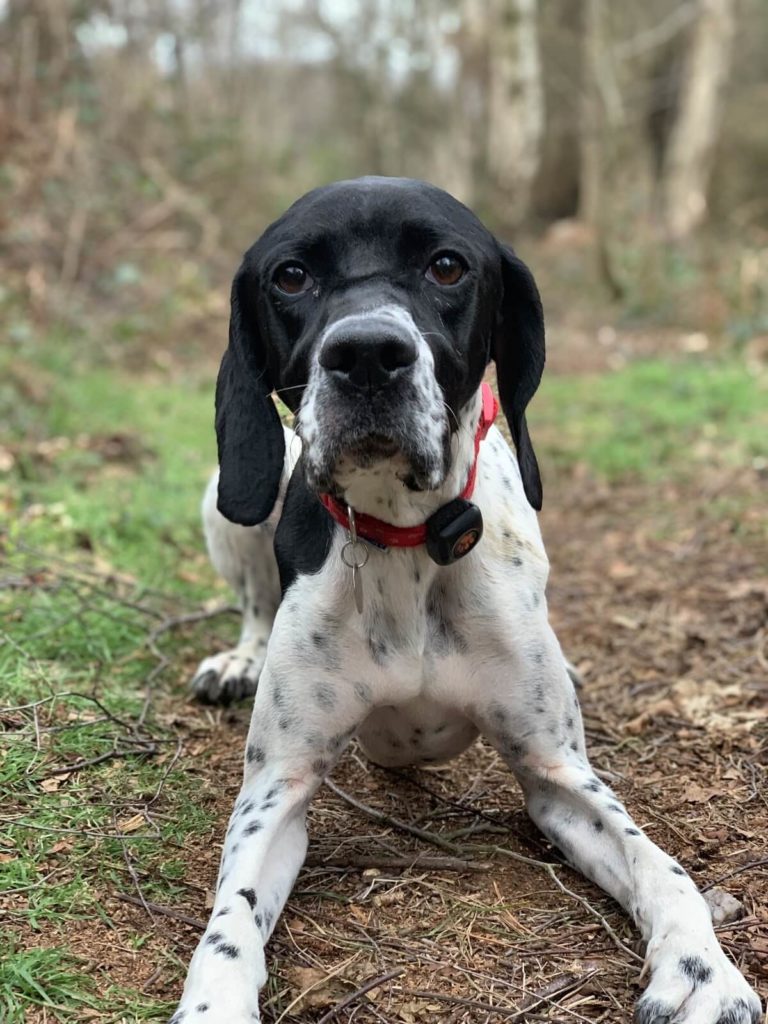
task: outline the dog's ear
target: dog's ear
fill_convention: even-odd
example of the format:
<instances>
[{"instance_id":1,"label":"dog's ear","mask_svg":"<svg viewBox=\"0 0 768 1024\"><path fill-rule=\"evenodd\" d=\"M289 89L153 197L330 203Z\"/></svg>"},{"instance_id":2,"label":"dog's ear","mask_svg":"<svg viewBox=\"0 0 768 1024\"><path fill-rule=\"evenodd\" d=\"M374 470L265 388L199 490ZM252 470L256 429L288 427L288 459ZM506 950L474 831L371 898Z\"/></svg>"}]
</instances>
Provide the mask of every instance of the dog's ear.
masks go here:
<instances>
[{"instance_id":1,"label":"dog's ear","mask_svg":"<svg viewBox=\"0 0 768 1024\"><path fill-rule=\"evenodd\" d=\"M276 502L284 461L285 447L283 430L277 410L271 396L272 388L263 339L260 335L255 309L258 284L254 274L243 263L232 284L229 345L222 360L217 380L215 421L220 469L217 508L229 521L246 526L258 525L269 516Z\"/></svg>"},{"instance_id":2,"label":"dog's ear","mask_svg":"<svg viewBox=\"0 0 768 1024\"><path fill-rule=\"evenodd\" d=\"M502 406L515 446L525 493L530 504L538 511L542 505L542 487L539 468L526 423L525 410L540 382L545 360L545 341L543 312L538 290L531 272L509 247L500 244L503 290L493 343L492 355L496 365L498 388Z\"/></svg>"}]
</instances>

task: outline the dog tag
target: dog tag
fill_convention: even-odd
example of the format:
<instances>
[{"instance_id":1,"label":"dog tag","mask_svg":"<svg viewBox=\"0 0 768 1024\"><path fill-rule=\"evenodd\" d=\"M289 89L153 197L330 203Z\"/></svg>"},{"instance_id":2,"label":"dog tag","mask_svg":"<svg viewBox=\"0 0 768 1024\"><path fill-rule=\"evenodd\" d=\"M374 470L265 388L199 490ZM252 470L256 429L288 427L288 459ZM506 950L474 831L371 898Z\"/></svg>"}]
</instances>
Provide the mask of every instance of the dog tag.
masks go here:
<instances>
[{"instance_id":1,"label":"dog tag","mask_svg":"<svg viewBox=\"0 0 768 1024\"><path fill-rule=\"evenodd\" d=\"M482 513L476 505L464 499L457 498L436 511L426 522L426 545L429 556L439 565L449 565L463 557L473 549L482 537L483 531Z\"/></svg>"},{"instance_id":2,"label":"dog tag","mask_svg":"<svg viewBox=\"0 0 768 1024\"><path fill-rule=\"evenodd\" d=\"M347 514L349 525L348 534L349 538L342 548L341 557L345 565L351 569L354 599L357 612L361 614L363 610L363 584L360 570L366 565L369 557L369 551L366 545L358 539L356 527L355 511L351 506L347 506Z\"/></svg>"}]
</instances>

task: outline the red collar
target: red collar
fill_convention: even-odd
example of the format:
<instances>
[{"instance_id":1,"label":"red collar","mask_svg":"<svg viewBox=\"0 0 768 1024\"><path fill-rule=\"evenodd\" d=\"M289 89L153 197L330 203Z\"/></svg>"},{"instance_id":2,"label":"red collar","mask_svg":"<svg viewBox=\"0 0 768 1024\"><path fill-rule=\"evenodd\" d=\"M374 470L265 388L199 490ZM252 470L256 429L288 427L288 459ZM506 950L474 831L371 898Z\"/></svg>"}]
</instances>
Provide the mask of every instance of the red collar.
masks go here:
<instances>
[{"instance_id":1,"label":"red collar","mask_svg":"<svg viewBox=\"0 0 768 1024\"><path fill-rule=\"evenodd\" d=\"M387 523L372 516L358 512L355 517L358 536L383 547L415 547L425 543L427 534L426 523L406 528ZM482 405L480 418L474 440L474 457L466 484L459 497L465 499L471 498L475 487L479 449L498 412L498 403L488 383L482 382ZM325 493L319 495L321 502L334 519L345 529L349 529L349 521L345 505L337 499Z\"/></svg>"}]
</instances>

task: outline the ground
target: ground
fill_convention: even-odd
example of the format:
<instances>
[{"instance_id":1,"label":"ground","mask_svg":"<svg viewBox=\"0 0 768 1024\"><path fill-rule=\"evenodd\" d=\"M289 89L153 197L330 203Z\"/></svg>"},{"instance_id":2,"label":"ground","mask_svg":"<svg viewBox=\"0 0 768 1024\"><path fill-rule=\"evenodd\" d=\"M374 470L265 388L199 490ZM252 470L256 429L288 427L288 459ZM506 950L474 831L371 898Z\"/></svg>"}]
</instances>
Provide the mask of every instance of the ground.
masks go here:
<instances>
[{"instance_id":1,"label":"ground","mask_svg":"<svg viewBox=\"0 0 768 1024\"><path fill-rule=\"evenodd\" d=\"M210 905L224 827L238 784L249 707L213 711L191 703L185 687L199 658L230 644L238 631L230 596L208 568L197 518L198 499L214 457L211 417L213 363L144 365L137 371L80 357L71 338L48 339L43 348L0 367L0 413L12 427L0 457L3 472L0 589L0 930L0 1020L8 1023L165 1021ZM766 369L739 351L708 351L681 333L577 332L564 320L551 341L551 364L529 420L545 469L544 535L552 565L549 605L561 642L585 678L581 695L592 758L652 837L683 863L702 887L719 885L743 903L744 916L719 931L722 943L764 997L768 989L768 555ZM371 767L353 747L309 811L310 856L269 947L270 980L263 999L264 1021L355 1022L624 1021L641 990L638 939L617 905L567 867L527 820L516 784L493 752L480 743L448 767L400 773Z\"/></svg>"}]
</instances>

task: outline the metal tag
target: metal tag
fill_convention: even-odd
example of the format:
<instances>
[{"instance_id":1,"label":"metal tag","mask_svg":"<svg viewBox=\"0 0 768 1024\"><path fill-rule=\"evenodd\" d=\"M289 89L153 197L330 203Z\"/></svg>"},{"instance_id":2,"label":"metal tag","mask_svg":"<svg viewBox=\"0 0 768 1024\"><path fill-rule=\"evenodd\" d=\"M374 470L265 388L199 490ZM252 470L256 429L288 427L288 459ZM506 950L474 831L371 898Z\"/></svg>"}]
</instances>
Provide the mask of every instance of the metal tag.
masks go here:
<instances>
[{"instance_id":1,"label":"metal tag","mask_svg":"<svg viewBox=\"0 0 768 1024\"><path fill-rule=\"evenodd\" d=\"M356 610L360 615L363 610L363 584L360 570L366 565L369 557L368 547L358 539L356 525L355 512L351 506L347 506L347 513L349 524L348 535L349 539L341 549L341 558L344 564L351 569L353 591Z\"/></svg>"}]
</instances>

